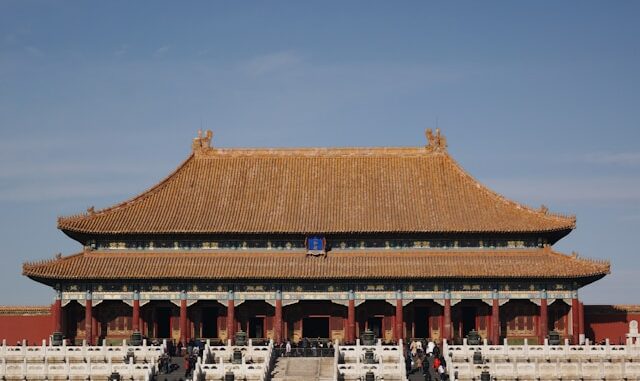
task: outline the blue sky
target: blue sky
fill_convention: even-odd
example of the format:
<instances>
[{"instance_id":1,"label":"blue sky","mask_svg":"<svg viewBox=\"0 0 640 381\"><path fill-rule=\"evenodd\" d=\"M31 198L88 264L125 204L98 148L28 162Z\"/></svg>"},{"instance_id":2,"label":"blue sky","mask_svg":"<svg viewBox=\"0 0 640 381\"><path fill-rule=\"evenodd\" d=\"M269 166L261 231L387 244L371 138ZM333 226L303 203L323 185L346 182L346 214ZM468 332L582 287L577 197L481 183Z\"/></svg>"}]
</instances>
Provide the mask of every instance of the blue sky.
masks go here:
<instances>
[{"instance_id":1,"label":"blue sky","mask_svg":"<svg viewBox=\"0 0 640 381\"><path fill-rule=\"evenodd\" d=\"M0 0L0 237L2 244L0 275L0 304L49 304L53 294L49 289L20 275L22 262L77 252L81 247L56 229L56 216L78 213L90 206L105 207L141 192L168 174L189 154L191 139L200 127L213 129L215 146L417 146L425 144L424 129L438 124L448 138L449 150L459 163L483 183L512 199L532 206L547 205L553 211L578 215L577 229L555 246L559 250L612 261L612 274L582 290L585 303L640 303L638 236L640 232L640 22L639 1L433 2L322 1L234 2L65 2Z\"/></svg>"}]
</instances>

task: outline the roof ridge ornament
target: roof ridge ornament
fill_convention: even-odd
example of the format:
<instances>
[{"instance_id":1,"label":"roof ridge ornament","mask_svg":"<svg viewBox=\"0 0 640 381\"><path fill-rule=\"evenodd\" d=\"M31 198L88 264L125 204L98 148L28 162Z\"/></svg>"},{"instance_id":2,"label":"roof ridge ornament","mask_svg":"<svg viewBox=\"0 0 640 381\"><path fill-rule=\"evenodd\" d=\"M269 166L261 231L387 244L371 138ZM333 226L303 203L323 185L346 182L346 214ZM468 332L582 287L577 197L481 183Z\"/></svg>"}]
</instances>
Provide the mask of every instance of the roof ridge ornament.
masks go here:
<instances>
[{"instance_id":1,"label":"roof ridge ornament","mask_svg":"<svg viewBox=\"0 0 640 381\"><path fill-rule=\"evenodd\" d=\"M213 135L212 130L207 130L203 137L203 131L199 128L197 137L193 139L192 148L193 152L201 152L210 148L211 148L211 142Z\"/></svg>"},{"instance_id":2,"label":"roof ridge ornament","mask_svg":"<svg viewBox=\"0 0 640 381\"><path fill-rule=\"evenodd\" d=\"M441 132L439 128L436 128L435 135L430 127L425 132L427 138L427 142L426 149L430 152L445 152L447 148L447 142L445 136Z\"/></svg>"}]
</instances>

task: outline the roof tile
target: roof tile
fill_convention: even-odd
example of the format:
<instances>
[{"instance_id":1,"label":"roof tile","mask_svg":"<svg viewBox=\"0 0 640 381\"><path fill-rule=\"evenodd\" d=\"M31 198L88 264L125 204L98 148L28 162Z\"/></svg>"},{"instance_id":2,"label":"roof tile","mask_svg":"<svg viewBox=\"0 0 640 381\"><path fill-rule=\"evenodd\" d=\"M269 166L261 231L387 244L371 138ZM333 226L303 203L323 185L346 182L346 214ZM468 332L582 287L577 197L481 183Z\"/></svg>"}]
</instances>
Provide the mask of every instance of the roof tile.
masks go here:
<instances>
[{"instance_id":1,"label":"roof tile","mask_svg":"<svg viewBox=\"0 0 640 381\"><path fill-rule=\"evenodd\" d=\"M325 257L307 256L304 251L295 250L286 252L260 251L221 251L215 252L193 251L185 252L177 251L113 252L89 251L70 256L23 266L23 274L32 278L61 280L118 279L199 279L222 280L248 279L399 279L460 278L567 278L600 277L609 273L610 266L608 262L595 261L557 253L546 248L542 249L451 250L416 250L398 251L380 250L332 251Z\"/></svg>"},{"instance_id":2,"label":"roof tile","mask_svg":"<svg viewBox=\"0 0 640 381\"><path fill-rule=\"evenodd\" d=\"M59 227L65 231L97 234L160 233L341 233L392 232L527 233L571 230L575 225L575 218L551 214L544 210L530 209L507 199L481 185L467 173L444 151L434 151L423 148L232 149L207 148L195 152L173 173L151 189L130 200L103 210L59 219Z\"/></svg>"}]
</instances>

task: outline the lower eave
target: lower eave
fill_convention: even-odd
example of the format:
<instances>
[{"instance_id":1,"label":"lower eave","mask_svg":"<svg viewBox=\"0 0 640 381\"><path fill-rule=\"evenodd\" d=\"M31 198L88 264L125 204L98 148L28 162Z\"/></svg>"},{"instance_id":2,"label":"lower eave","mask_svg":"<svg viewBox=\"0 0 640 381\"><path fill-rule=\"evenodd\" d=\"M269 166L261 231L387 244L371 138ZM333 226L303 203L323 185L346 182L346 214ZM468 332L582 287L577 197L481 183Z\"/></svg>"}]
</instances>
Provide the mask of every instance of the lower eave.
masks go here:
<instances>
[{"instance_id":1,"label":"lower eave","mask_svg":"<svg viewBox=\"0 0 640 381\"><path fill-rule=\"evenodd\" d=\"M99 251L89 251L38 263L23 264L23 275L45 284L73 281L111 281L115 280L148 281L154 280L201 281L295 281L334 280L348 281L383 280L496 279L570 279L584 285L599 279L609 273L610 267L607 262L589 260L557 253L546 247L542 249L450 250L369 250L331 251L325 256L307 256L304 251L275 252L271 251L217 251L213 252L193 251L131 251L127 252Z\"/></svg>"}]
</instances>

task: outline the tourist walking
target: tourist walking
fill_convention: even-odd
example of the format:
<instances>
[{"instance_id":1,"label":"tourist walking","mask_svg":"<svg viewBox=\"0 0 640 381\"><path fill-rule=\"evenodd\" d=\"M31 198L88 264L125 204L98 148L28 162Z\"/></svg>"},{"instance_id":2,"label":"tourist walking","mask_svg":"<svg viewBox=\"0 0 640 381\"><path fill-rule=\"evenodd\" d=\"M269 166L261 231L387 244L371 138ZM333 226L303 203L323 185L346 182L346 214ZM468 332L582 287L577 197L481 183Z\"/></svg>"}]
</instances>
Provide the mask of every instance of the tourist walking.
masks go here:
<instances>
[{"instance_id":1,"label":"tourist walking","mask_svg":"<svg viewBox=\"0 0 640 381\"><path fill-rule=\"evenodd\" d=\"M285 347L285 356L290 358L292 349L291 342L288 340Z\"/></svg>"}]
</instances>

